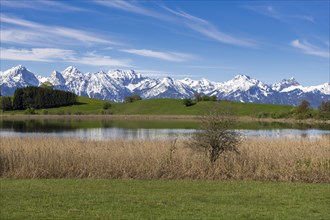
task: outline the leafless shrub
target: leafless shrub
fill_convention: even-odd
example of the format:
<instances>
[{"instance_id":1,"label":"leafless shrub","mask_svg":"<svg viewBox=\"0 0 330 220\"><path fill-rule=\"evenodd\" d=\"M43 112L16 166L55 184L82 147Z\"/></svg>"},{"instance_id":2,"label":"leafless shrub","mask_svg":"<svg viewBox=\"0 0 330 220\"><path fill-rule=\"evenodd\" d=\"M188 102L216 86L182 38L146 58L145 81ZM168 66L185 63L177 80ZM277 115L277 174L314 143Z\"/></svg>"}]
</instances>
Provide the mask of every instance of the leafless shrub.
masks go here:
<instances>
[{"instance_id":1,"label":"leafless shrub","mask_svg":"<svg viewBox=\"0 0 330 220\"><path fill-rule=\"evenodd\" d=\"M192 135L191 140L188 141L186 145L198 151L203 151L209 158L211 163L214 163L219 157L219 156L225 152L234 152L238 153L238 146L241 140L241 136L239 132L230 129L230 125L234 122L234 119L229 113L218 110L218 108L209 108L199 117L200 125L200 130Z\"/></svg>"}]
</instances>

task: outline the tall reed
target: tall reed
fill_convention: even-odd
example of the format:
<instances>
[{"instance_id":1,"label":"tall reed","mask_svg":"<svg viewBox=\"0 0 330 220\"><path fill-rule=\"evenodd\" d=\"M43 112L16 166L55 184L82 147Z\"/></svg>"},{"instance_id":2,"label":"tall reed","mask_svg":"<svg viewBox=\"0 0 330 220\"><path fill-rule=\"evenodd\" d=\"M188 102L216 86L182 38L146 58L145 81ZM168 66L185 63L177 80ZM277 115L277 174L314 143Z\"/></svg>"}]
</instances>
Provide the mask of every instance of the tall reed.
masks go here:
<instances>
[{"instance_id":1,"label":"tall reed","mask_svg":"<svg viewBox=\"0 0 330 220\"><path fill-rule=\"evenodd\" d=\"M244 139L239 148L239 154L233 153L224 154L214 163L210 163L208 158L204 155L186 147L183 139L173 142L164 140L150 141L139 140L135 141L114 140L106 141L89 141L77 139L49 138L44 137L38 138L14 138L0 137L0 178L121 178L144 179L238 179L284 181L330 182L330 142L329 138L315 139Z\"/></svg>"}]
</instances>

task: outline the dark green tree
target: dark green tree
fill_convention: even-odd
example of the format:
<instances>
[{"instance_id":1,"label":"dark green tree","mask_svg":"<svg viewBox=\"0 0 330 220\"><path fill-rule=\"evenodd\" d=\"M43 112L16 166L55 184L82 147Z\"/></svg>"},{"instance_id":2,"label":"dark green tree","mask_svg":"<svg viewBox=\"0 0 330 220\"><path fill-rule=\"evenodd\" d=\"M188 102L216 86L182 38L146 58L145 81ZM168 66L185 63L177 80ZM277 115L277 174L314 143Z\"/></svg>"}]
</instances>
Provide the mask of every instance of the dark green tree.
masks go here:
<instances>
[{"instance_id":1,"label":"dark green tree","mask_svg":"<svg viewBox=\"0 0 330 220\"><path fill-rule=\"evenodd\" d=\"M76 103L77 96L73 93L64 91L56 90L48 89L50 88L35 87L29 86L31 87L21 88L16 90L14 96L14 109L26 109L31 108L35 109L55 107L71 105Z\"/></svg>"},{"instance_id":2,"label":"dark green tree","mask_svg":"<svg viewBox=\"0 0 330 220\"><path fill-rule=\"evenodd\" d=\"M135 93L132 97L134 101L138 101L143 99L138 95L136 94Z\"/></svg>"},{"instance_id":3,"label":"dark green tree","mask_svg":"<svg viewBox=\"0 0 330 220\"><path fill-rule=\"evenodd\" d=\"M186 99L183 99L183 104L188 107L194 105L195 103L191 100L193 99L188 98L184 98Z\"/></svg>"},{"instance_id":4,"label":"dark green tree","mask_svg":"<svg viewBox=\"0 0 330 220\"><path fill-rule=\"evenodd\" d=\"M131 96L129 96L124 98L124 103L131 103L137 101L142 100L142 99L139 95L135 94Z\"/></svg>"},{"instance_id":5,"label":"dark green tree","mask_svg":"<svg viewBox=\"0 0 330 220\"><path fill-rule=\"evenodd\" d=\"M24 93L23 88L19 88L15 90L13 104L13 109L16 110L20 110L24 109L23 104L23 95Z\"/></svg>"},{"instance_id":6,"label":"dark green tree","mask_svg":"<svg viewBox=\"0 0 330 220\"><path fill-rule=\"evenodd\" d=\"M13 107L11 97L1 96L0 99L0 109L4 111L14 110L13 109Z\"/></svg>"},{"instance_id":7,"label":"dark green tree","mask_svg":"<svg viewBox=\"0 0 330 220\"><path fill-rule=\"evenodd\" d=\"M104 102L102 108L105 110L109 109L111 107L111 103L109 102Z\"/></svg>"}]
</instances>

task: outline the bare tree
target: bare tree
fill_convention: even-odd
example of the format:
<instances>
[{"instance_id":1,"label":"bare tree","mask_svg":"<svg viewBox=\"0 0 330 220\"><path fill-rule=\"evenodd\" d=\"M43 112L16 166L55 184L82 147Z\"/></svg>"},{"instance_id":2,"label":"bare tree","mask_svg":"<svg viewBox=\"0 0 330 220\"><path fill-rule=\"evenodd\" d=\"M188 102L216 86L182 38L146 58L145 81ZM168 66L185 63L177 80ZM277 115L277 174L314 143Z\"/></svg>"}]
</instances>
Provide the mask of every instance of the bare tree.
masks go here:
<instances>
[{"instance_id":1,"label":"bare tree","mask_svg":"<svg viewBox=\"0 0 330 220\"><path fill-rule=\"evenodd\" d=\"M214 163L219 157L223 153L229 151L233 151L238 153L238 145L241 139L241 134L238 132L230 129L230 125L234 122L234 118L230 116L227 112L220 111L215 107L206 110L199 118L200 124L200 130L194 133L191 138L187 143L188 146L194 149L199 151L203 151L209 158L211 163Z\"/></svg>"}]
</instances>

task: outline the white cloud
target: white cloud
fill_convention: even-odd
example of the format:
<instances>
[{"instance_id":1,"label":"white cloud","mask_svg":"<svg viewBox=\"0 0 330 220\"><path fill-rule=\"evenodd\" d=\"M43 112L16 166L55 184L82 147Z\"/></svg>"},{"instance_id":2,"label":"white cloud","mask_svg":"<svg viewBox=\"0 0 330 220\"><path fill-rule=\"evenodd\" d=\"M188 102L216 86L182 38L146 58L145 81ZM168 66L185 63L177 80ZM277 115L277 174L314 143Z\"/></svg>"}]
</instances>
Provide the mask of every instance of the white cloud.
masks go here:
<instances>
[{"instance_id":1,"label":"white cloud","mask_svg":"<svg viewBox=\"0 0 330 220\"><path fill-rule=\"evenodd\" d=\"M141 56L155 58L168 61L181 62L182 62L194 59L195 57L194 55L190 54L175 52L166 52L154 51L146 49L123 49L119 51L121 51L124 52Z\"/></svg>"},{"instance_id":2,"label":"white cloud","mask_svg":"<svg viewBox=\"0 0 330 220\"><path fill-rule=\"evenodd\" d=\"M291 46L292 46L299 49L304 53L307 54L321 57L329 59L330 55L328 47L327 50L325 50L321 49L313 45L308 43L309 42L301 42L300 40L296 39L291 42Z\"/></svg>"},{"instance_id":3,"label":"white cloud","mask_svg":"<svg viewBox=\"0 0 330 220\"><path fill-rule=\"evenodd\" d=\"M123 0L112 0L108 1L100 0L94 0L94 2L103 6L110 7L108 8L113 8L129 12L142 15L145 16L153 17L159 19L167 20L171 18L165 15L148 9L140 6L131 2L130 2Z\"/></svg>"},{"instance_id":4,"label":"white cloud","mask_svg":"<svg viewBox=\"0 0 330 220\"><path fill-rule=\"evenodd\" d=\"M61 60L72 59L74 54L75 54L74 51L70 50L66 50L54 48L32 48L31 50L25 49L13 49L1 48L1 59L6 60L14 60L35 61L48 62L53 61L59 59Z\"/></svg>"},{"instance_id":5,"label":"white cloud","mask_svg":"<svg viewBox=\"0 0 330 220\"><path fill-rule=\"evenodd\" d=\"M54 7L59 9L71 11L86 11L86 9L81 8L73 6L66 4L63 3L63 2L48 0L41 0L37 1L38 4L42 4L51 8L55 8ZM44 6L43 8L45 8Z\"/></svg>"},{"instance_id":6,"label":"white cloud","mask_svg":"<svg viewBox=\"0 0 330 220\"><path fill-rule=\"evenodd\" d=\"M78 55L75 51L71 50L67 50L55 48L41 48L23 49L5 48L1 48L0 52L2 60L31 61L46 62L72 62L78 64L83 64L93 66L121 67L131 67L128 60L114 59L109 56L99 55L93 52L87 53L86 54Z\"/></svg>"},{"instance_id":7,"label":"white cloud","mask_svg":"<svg viewBox=\"0 0 330 220\"><path fill-rule=\"evenodd\" d=\"M282 21L289 21L293 19L297 19L306 21L310 22L314 22L314 18L312 16L304 15L291 15L293 14L288 15L284 14L277 10L275 10L275 8L269 5L267 6L245 6L243 7L247 9L256 12L256 13Z\"/></svg>"},{"instance_id":8,"label":"white cloud","mask_svg":"<svg viewBox=\"0 0 330 220\"><path fill-rule=\"evenodd\" d=\"M182 11L176 11L164 6L161 7L168 12L173 16L163 13L155 12L127 1L119 0L106 1L98 0L93 1L97 3L109 7L114 8L125 11L146 16L153 17L160 20L169 21L183 25L207 37L215 40L222 43L230 44L238 46L251 47L255 47L256 43L252 41L232 36L219 31L216 27L207 21Z\"/></svg>"},{"instance_id":9,"label":"white cloud","mask_svg":"<svg viewBox=\"0 0 330 220\"><path fill-rule=\"evenodd\" d=\"M166 7L163 7L167 10L175 15L176 15L184 19L182 22L188 27L193 30L205 36L220 42L223 43L235 45L237 46L254 47L256 46L256 43L250 40L248 40L232 36L228 34L221 32L212 24L205 20L192 15L182 11L175 11Z\"/></svg>"},{"instance_id":10,"label":"white cloud","mask_svg":"<svg viewBox=\"0 0 330 220\"><path fill-rule=\"evenodd\" d=\"M80 57L73 60L71 61L77 63L94 66L105 66L120 67L124 67L128 68L133 67L129 64L129 60L114 59L109 56L98 55L93 52L91 53L87 53L83 56Z\"/></svg>"},{"instance_id":11,"label":"white cloud","mask_svg":"<svg viewBox=\"0 0 330 220\"><path fill-rule=\"evenodd\" d=\"M62 2L55 1L49 0L41 0L25 1L1 0L0 3L1 7L18 8L28 9L48 11L59 9L63 11L63 10L68 11L86 11L86 9L84 9L69 5Z\"/></svg>"},{"instance_id":12,"label":"white cloud","mask_svg":"<svg viewBox=\"0 0 330 220\"><path fill-rule=\"evenodd\" d=\"M86 31L70 28L54 26L48 26L22 19L7 16L3 14L0 14L0 18L2 23L2 27L0 35L1 37L1 41L5 42L29 45L38 45L43 46L47 44L79 44L83 43L88 45L99 44L106 44L117 45L118 43L104 38L95 36ZM19 26L15 28L11 27L13 26L7 27L3 24L7 24Z\"/></svg>"}]
</instances>

